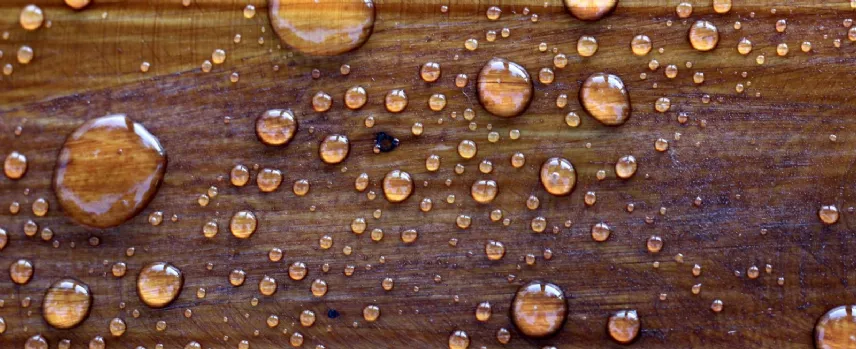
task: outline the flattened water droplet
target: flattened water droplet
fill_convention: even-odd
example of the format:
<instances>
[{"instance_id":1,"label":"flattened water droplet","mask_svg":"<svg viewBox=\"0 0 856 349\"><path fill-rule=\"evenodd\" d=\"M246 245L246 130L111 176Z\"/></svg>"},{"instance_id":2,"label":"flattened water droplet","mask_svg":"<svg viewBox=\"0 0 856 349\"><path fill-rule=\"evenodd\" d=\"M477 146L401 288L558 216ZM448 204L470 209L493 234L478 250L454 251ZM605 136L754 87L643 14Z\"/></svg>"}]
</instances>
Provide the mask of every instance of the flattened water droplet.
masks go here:
<instances>
[{"instance_id":1,"label":"flattened water droplet","mask_svg":"<svg viewBox=\"0 0 856 349\"><path fill-rule=\"evenodd\" d=\"M80 224L101 228L116 226L136 215L146 207L156 193L165 171L167 162L166 154L159 141L142 126L123 115L112 115L91 120L78 127L67 139L57 160L53 182L57 200L65 213Z\"/></svg>"},{"instance_id":2,"label":"flattened water droplet","mask_svg":"<svg viewBox=\"0 0 856 349\"><path fill-rule=\"evenodd\" d=\"M479 100L486 110L495 115L503 117L514 117L524 112L530 104L533 93L533 85L528 72L521 66L516 63L500 58L493 58L485 64L478 75L478 90Z\"/></svg>"},{"instance_id":3,"label":"flattened water droplet","mask_svg":"<svg viewBox=\"0 0 856 349\"><path fill-rule=\"evenodd\" d=\"M341 54L355 49L361 46L367 41L373 30L375 19L375 8L372 0L316 0L312 1L294 0L271 0L269 4L271 25L279 37L290 47L307 54L325 56Z\"/></svg>"}]
</instances>

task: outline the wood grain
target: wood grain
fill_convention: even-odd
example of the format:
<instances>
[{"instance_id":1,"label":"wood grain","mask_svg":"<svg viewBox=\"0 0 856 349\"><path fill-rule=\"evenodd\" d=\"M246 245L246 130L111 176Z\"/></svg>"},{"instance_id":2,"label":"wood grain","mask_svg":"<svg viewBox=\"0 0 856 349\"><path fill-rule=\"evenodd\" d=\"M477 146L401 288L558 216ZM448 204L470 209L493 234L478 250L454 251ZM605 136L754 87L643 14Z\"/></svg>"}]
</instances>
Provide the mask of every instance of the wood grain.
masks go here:
<instances>
[{"instance_id":1,"label":"wood grain","mask_svg":"<svg viewBox=\"0 0 856 349\"><path fill-rule=\"evenodd\" d=\"M453 330L466 330L473 348L501 346L494 336L502 326L512 330L511 349L554 345L560 348L617 347L605 330L608 317L619 309L636 309L643 325L635 348L811 348L813 323L830 308L855 302L854 215L847 210L856 198L853 80L856 50L841 22L855 15L847 1L736 1L729 14L715 14L707 1L696 1L692 18L680 21L673 10L679 1L624 0L609 17L584 23L567 14L560 0L541 1L378 0L374 33L360 49L340 56L317 58L289 52L271 30L264 1L252 0L258 12L251 20L241 14L248 1L195 1L186 9L179 1L97 1L78 12L57 1L35 0L53 26L26 33L16 22L28 0L7 0L0 3L0 30L11 34L0 42L0 64L13 63L15 73L0 80L0 150L26 154L30 167L22 180L0 179L0 223L11 239L0 255L2 269L23 257L34 261L34 279L21 287L0 276L0 313L7 325L0 348L21 348L28 337L41 333L54 347L60 339L71 339L74 348L84 348L94 336L103 335L109 348L181 348L193 339L206 348L234 348L245 339L255 348L285 347L294 330L304 334L306 348L444 347ZM60 210L50 185L57 154L67 135L88 119L123 112L157 136L170 156L165 181L145 211L119 227L99 231L75 225ZM535 81L532 103L524 115L509 119L491 116L478 103L474 82L482 65L494 56L520 63L532 75L552 64L553 53L537 51L541 41L568 55L570 62L548 87ZM507 312L517 287L535 279L562 286L569 303L569 320L556 338L526 340L513 328ZM624 80L634 109L627 123L607 128L585 114L576 98L581 81L596 71L616 74ZM69 276L88 284L94 297L90 318L73 330L51 330L39 314L44 291L51 283ZM161 260L180 268L185 278L182 294L164 309L148 309L138 298L134 283L141 267ZM301 126L286 147L266 147L255 138L255 118L269 109L291 109ZM537 180L541 162L556 155L572 161L577 173L576 189L567 197L552 197ZM228 184L228 173L235 164L281 169L285 181L276 193L260 193L254 182L240 189ZM395 168L410 173L416 185L410 199L394 204L384 200L380 187L384 174ZM709 20L720 28L718 48L698 53L687 42L687 29L696 20ZM328 166L318 159L318 144L325 136L347 134L352 148L344 163ZM231 215L249 209L260 219L251 239L235 239L226 229ZM490 205L475 204L468 191L476 179L495 179L500 193ZM60 247L23 235L22 226L29 219L52 229ZM366 88L369 103L355 112L344 107L342 95L355 84ZM387 113L383 101L387 91L404 88L410 103L403 113ZM386 236L378 243L349 232L354 217L365 217L370 229L382 228ZM614 176L614 161L632 154L640 167L633 179L621 180ZM381 130L401 139L399 148L389 153L374 154L374 133ZM655 49L645 58L631 55L628 43L637 33L651 36ZM584 59L575 54L576 40L583 34L598 38L598 54ZM837 225L823 226L816 216L819 206L837 204L843 215ZM427 84L418 77L421 64L438 61L444 70L438 83ZM312 111L311 97L320 90L333 96L333 108L324 114ZM483 252L487 240L503 241L507 255L500 261L488 261ZM199 66L218 48L228 52L225 63L204 74ZM466 138L478 142L478 156L463 161L454 146ZM354 190L354 180L362 172L370 175L374 201ZM593 243L589 229L602 221L614 228L608 241ZM297 260L307 264L310 273L301 281L290 281L286 267ZM475 306L484 300L493 304L493 316L486 324L474 320ZM444 93L449 103L442 113L428 110L427 101L432 93ZM274 296L261 296L257 284L267 274L280 285ZM108 324L113 317L124 318L128 329L121 338L109 337ZM26 43L36 52L28 66L15 63L15 51ZM645 240L656 233L666 241L659 255L646 253ZM308 288L315 278L326 280L330 291L321 299L313 297ZM43 196L52 207L46 217L34 217L30 204ZM213 240L202 237L202 225L213 218L219 220L220 232ZM298 198L289 188L299 178L311 182L309 195ZM300 328L299 313L310 308L319 318L312 328ZM231 287L227 277L234 268L248 272L244 286ZM206 208L197 204L197 198L214 184L220 192ZM372 303L382 310L377 322L364 322L361 310ZM735 45L745 36L756 46L749 56L738 55ZM399 241L398 232L416 228L419 240L409 246ZM548 220L545 234L532 233L529 222L540 215ZM673 109L663 115L653 110L658 97L670 97ZM485 30L511 29L510 37L486 42ZM582 115L581 127L570 128L562 121L569 110ZM109 274L112 263L125 261L129 272L120 279ZM439 172L424 170L429 153L442 156ZM146 215L160 209L167 219L158 227L147 224ZM508 161L514 151L526 154L526 166L515 170ZM495 4L504 10L500 21L488 21L484 11ZM462 213L473 217L470 229L457 229L454 219ZM476 110L475 132L461 116L466 107ZM501 208L510 225L490 221L488 212ZM454 87L454 76L467 73L471 82L463 90ZM671 141L668 152L655 152L653 142L660 137ZM269 262L267 252L276 246L285 252L281 262ZM480 174L477 165L484 158L494 162L492 174ZM787 57L776 57L775 46L784 41L792 48ZM598 200L592 208L582 204L586 191L596 191ZM334 238L333 248L321 251L318 240L325 234ZM435 202L430 213L420 212L418 203L427 196ZM527 210L525 200L532 194L541 200L538 210ZM280 316L280 326L271 330L264 322L271 313ZM478 51L467 51L462 43L471 37L480 40ZM662 75L668 63L680 69L675 80ZM783 18L789 22L786 33L776 33L774 23ZM745 277L753 264L763 270L758 280ZM421 137L409 133L415 121L426 126ZM708 309L715 298L725 302L721 314ZM396 280L390 293L380 287L385 276ZM568 94L568 107L556 108L557 95ZM540 17L536 24L522 14L526 6ZM691 82L694 71L706 73L703 85ZM22 212L11 216L7 205L20 201ZM528 253L538 256L534 267L521 262ZM498 143L487 142L488 129L500 134ZM798 50L804 40L813 43L810 54ZM362 126L368 115L377 119L373 129ZM676 123L677 113L688 113L688 124ZM694 263L704 267L700 277L690 274ZM660 70L648 71L649 60L658 59ZM342 63L352 66L349 76L338 73ZM357 268L350 278L342 274L347 264ZM545 248L553 250L552 261L540 258ZM698 296L689 291L696 283L704 284ZM461 176L453 171L458 162L467 168ZM597 181L597 170L606 170L607 180ZM515 128L522 134L516 141L507 136ZM147 74L140 71L142 61L152 64ZM155 330L158 320L168 323L164 331ZM233 71L241 74L238 83L229 82ZM755 64L758 54L767 56L764 65Z\"/></svg>"}]
</instances>

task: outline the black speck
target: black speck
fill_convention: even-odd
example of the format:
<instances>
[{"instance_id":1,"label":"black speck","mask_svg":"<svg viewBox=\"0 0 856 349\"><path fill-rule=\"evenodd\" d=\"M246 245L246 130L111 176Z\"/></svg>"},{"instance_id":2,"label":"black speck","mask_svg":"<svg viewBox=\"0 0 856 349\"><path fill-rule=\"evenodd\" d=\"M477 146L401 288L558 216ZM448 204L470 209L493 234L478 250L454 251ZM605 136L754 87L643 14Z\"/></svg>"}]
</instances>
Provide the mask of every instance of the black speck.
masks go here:
<instances>
[{"instance_id":1,"label":"black speck","mask_svg":"<svg viewBox=\"0 0 856 349\"><path fill-rule=\"evenodd\" d=\"M328 318L333 319L334 319L340 316L340 313L336 310L332 309L328 309L327 314Z\"/></svg>"},{"instance_id":2,"label":"black speck","mask_svg":"<svg viewBox=\"0 0 856 349\"><path fill-rule=\"evenodd\" d=\"M379 132L374 135L376 136L375 143L375 147L379 149L382 152L388 152L392 151L397 148L399 144L399 140L384 132Z\"/></svg>"}]
</instances>

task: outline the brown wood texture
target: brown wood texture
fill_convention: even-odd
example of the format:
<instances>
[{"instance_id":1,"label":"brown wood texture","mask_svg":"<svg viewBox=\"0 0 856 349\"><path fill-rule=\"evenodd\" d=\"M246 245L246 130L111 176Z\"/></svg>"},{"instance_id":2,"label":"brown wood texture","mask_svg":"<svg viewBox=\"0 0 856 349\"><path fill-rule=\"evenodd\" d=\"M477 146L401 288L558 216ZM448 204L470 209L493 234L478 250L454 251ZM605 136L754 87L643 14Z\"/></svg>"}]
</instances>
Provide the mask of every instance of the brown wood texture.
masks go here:
<instances>
[{"instance_id":1,"label":"brown wood texture","mask_svg":"<svg viewBox=\"0 0 856 349\"><path fill-rule=\"evenodd\" d=\"M104 336L108 348L181 348L193 339L206 348L235 348L245 339L255 348L287 347L290 334L302 332L306 348L444 348L452 331L466 330L474 347L500 348L495 332L503 326L513 331L509 349L554 345L560 348L617 347L605 330L608 317L619 309L636 309L643 323L639 339L631 346L647 348L812 348L814 321L833 306L856 303L853 216L856 109L853 99L856 45L849 41L843 21L856 15L848 1L736 1L728 14L714 14L708 1L697 1L690 20L675 17L676 1L623 0L613 14L594 22L580 22L566 12L561 1L483 1L377 0L374 32L363 47L344 55L316 58L288 52L270 28L265 2L254 0L257 16L247 20L241 13L247 1L195 1L187 8L178 1L98 1L78 12L57 1L36 0L52 27L26 33L18 23L18 13L30 0L0 1L0 30L11 34L0 42L0 64L13 63L14 73L0 78L0 150L26 154L30 168L22 180L0 179L0 223L11 239L0 253L0 316L7 322L0 348L22 348L27 338L40 333L55 347L60 339L71 339L73 348L85 348L94 336ZM58 152L68 134L88 119L123 112L158 137L170 158L163 185L145 211L118 227L101 230L81 227L63 215L50 185ZM559 284L569 300L568 322L555 338L538 340L524 338L513 327L507 311L517 288L534 279ZM532 105L517 118L493 117L479 105L475 84L479 69L492 57L503 57L523 65L535 81ZM599 71L622 77L634 108L623 126L606 128L584 113L576 97L582 80ZM95 299L89 318L73 330L52 330L40 315L43 296L48 285L66 276L88 283ZM135 282L141 267L156 261L169 262L182 270L185 285L177 300L163 309L150 309L138 299ZM291 109L301 125L292 142L284 147L264 146L253 132L256 117L273 108ZM572 160L577 172L577 186L569 197L547 195L538 180L541 162L556 155ZM228 184L229 170L237 164L281 169L285 179L275 193L260 193L254 182L240 189ZM403 169L415 178L414 194L403 203L387 203L380 187L385 172ZM712 21L720 30L719 46L709 53L691 49L686 31L697 18ZM340 165L326 165L318 159L318 142L334 132L350 137L351 155ZM248 240L235 239L227 230L229 218L238 210L252 210L259 218L258 231ZM496 179L500 193L491 204L475 204L468 191L476 179ZM22 257L32 261L36 271L28 285L14 285L4 269ZM571 60L550 86L537 82L538 70L552 66L553 47ZM385 93L402 87L411 101L404 112L392 115L383 108ZM343 107L343 93L356 84L368 90L368 104L356 112ZM53 230L59 246L23 235L23 224L30 219ZM631 180L616 179L614 161L627 154L635 156L640 168ZM401 146L389 153L373 154L374 133L381 130L401 139ZM381 242L350 232L349 223L358 216L386 234ZM644 58L631 55L628 43L637 33L651 36L655 49ZM419 67L430 60L442 64L442 78L431 85L419 79ZM816 211L828 203L837 205L843 213L837 225L823 226ZM595 35L600 48L592 58L575 54L580 35ZM488 262L483 247L489 239L503 242L508 252L502 261ZM312 111L311 97L320 90L333 96L333 108L324 114ZM602 243L591 241L590 228L601 221L614 227L610 239ZM199 68L215 49L225 49L227 60L207 74ZM478 143L478 156L464 161L454 149L463 138ZM286 267L297 260L306 263L310 271L303 281L290 281ZM362 172L370 175L374 201L354 189L354 179ZM257 284L264 275L275 277L280 287L273 296L261 296ZM493 304L493 317L484 324L474 319L475 306L484 300ZM449 103L441 113L428 110L427 99L433 93L445 93ZM27 66L15 63L15 51L24 43L34 49L35 57ZM666 245L658 255L646 252L645 241L650 235L662 235ZM52 205L46 217L34 217L30 204L42 196ZM129 327L122 337L110 337L109 321L121 317ZM217 218L221 232L211 240L201 235L203 223ZM227 275L238 267L248 273L243 287L230 286ZM318 277L330 285L322 299L311 295L310 282ZM298 198L290 189L298 178L311 182L310 194ZM363 321L362 309L373 303L382 309L378 322ZM308 308L319 318L312 328L301 328L297 317ZM419 231L417 243L404 246L397 234L407 228ZM442 156L441 170L428 173L424 162L429 153ZM212 184L220 193L204 208L196 200ZM743 36L755 43L753 53L742 57L735 48ZM672 109L661 115L652 107L659 96L671 98ZM484 32L506 27L512 35L488 43ZM573 110L583 117L579 128L566 127L563 116ZM529 223L538 215L547 219L547 231L533 234ZM128 274L118 279L109 273L113 262L127 262ZM504 10L500 21L488 21L484 11L495 4ZM510 155L519 151L527 156L524 168L510 167ZM147 214L163 210L165 218L161 226L148 225ZM460 213L472 216L470 229L459 229L454 221ZM488 219L492 209L502 209L509 226ZM474 132L462 117L465 107L476 111ZM493 173L480 174L477 164L485 158L494 162ZM466 89L455 88L454 77L461 72L470 75ZM271 262L266 255L274 246L285 251L281 262ZM653 144L658 137L670 140L668 152L656 152ZM588 208L582 201L587 190L597 192L597 204ZM668 63L678 66L678 77L669 80L662 73ZM331 250L319 249L319 238L326 234L335 240ZM540 208L529 211L524 203L531 194L540 198ZM776 45L785 41L791 48L786 58L775 55ZM419 202L427 196L435 202L430 212L419 211ZM278 328L268 328L264 320L273 313L282 319ZM380 287L385 276L396 280L390 293ZM778 19L789 21L785 34L773 30ZM463 48L469 37L480 40L475 52ZM557 95L568 94L568 107L556 108ZM757 280L745 276L751 265L762 269ZM724 301L722 313L709 310L714 298ZM415 121L426 129L418 138L409 131ZM703 85L691 81L695 71L706 73ZM13 216L6 207L17 200L22 211ZM489 129L501 135L497 143L487 141ZM521 258L530 252L538 259L529 266ZM812 52L800 52L802 41L812 42ZM647 69L651 58L661 63L657 72ZM352 66L349 76L338 73L342 63ZM369 115L377 120L373 129L362 125ZM346 265L356 266L352 277L342 275ZM698 278L690 272L695 263L704 269ZM676 122L679 112L689 115L686 125ZM553 251L552 260L541 258L545 247ZM697 296L689 292L696 283L704 285ZM139 70L143 61L152 63L147 74ZM467 170L459 176L453 169L460 162ZM597 170L606 170L606 180L596 180ZM520 130L520 139L509 139L510 130ZM233 71L241 74L238 83L229 82ZM551 49L542 54L537 48L543 41ZM538 22L522 14L527 6Z\"/></svg>"}]
</instances>

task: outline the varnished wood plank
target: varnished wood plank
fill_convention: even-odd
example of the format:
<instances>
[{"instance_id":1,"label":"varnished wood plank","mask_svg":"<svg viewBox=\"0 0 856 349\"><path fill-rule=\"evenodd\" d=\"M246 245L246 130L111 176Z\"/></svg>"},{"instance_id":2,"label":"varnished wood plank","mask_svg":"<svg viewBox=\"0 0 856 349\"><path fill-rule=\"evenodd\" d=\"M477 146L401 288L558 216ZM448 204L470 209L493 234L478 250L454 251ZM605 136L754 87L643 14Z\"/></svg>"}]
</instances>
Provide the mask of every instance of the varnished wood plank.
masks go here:
<instances>
[{"instance_id":1,"label":"varnished wood plank","mask_svg":"<svg viewBox=\"0 0 856 349\"><path fill-rule=\"evenodd\" d=\"M28 337L41 333L53 346L63 338L82 348L96 335L104 336L109 348L182 347L193 339L206 348L234 348L245 339L255 348L284 347L295 330L306 336L304 347L443 347L453 330L466 330L474 347L500 347L494 335L501 326L513 330L509 347L616 347L605 331L607 317L619 309L637 309L643 324L637 347L811 347L814 322L830 308L854 302L851 212L853 204L852 83L855 49L841 21L854 15L847 1L740 2L725 15L714 14L707 2L694 2L694 14L686 21L675 18L675 1L622 1L612 14L597 22L579 22L566 12L561 2L494 1L377 1L374 32L363 47L338 57L308 57L283 47L270 26L265 3L254 0L257 16L247 20L241 13L247 1L196 1L187 9L177 1L96 2L77 12L58 2L36 1L53 26L26 33L16 21L27 1L13 0L0 3L0 32L9 31L9 40L0 40L0 64L13 63L15 72L0 81L0 149L26 154L30 169L21 181L0 178L0 225L11 239L0 255L2 269L23 257L35 263L34 279L21 287L0 276L0 313L8 327L0 339L3 347L21 348ZM86 120L113 113L125 113L159 138L170 157L164 183L147 210L119 227L102 230L81 227L64 216L50 186L56 158L66 136ZM534 279L559 284L568 298L569 320L557 337L544 340L523 339L507 315L516 288ZM522 117L493 117L479 105L475 85L479 70L493 56L521 63L534 79L534 100ZM596 71L619 75L627 86L633 108L631 118L621 127L604 127L585 114L576 96L583 80ZM73 277L90 285L94 303L87 321L73 330L52 330L39 315L45 289L57 279ZM141 267L160 260L180 267L186 280L179 298L165 309L149 309L138 298L134 284ZM255 118L271 108L292 109L301 127L289 145L279 148L261 145L254 132ZM537 180L541 162L556 155L572 160L579 179L570 197L552 197ZM228 171L237 164L281 169L285 179L277 193L259 193L254 181L242 189L228 185ZM403 169L415 177L415 193L402 204L385 201L379 183L391 169ZM718 48L706 53L694 51L686 40L687 29L697 19L710 20L721 30ZM352 143L349 158L341 165L325 165L317 158L318 142L332 133L346 134ZM249 240L236 240L227 230L229 218L238 210L253 210L261 222ZM553 52L538 52L541 41L570 57L550 86L537 82L538 70L552 66ZM478 205L468 196L472 181L488 178L497 181L500 193L492 204ZM383 95L395 88L405 88L410 102L404 113L390 114L383 108ZM613 162L627 153L636 156L640 169L630 181L614 178ZM368 104L356 112L343 107L342 94L356 84L368 90ZM23 224L30 219L53 230L58 247L23 234ZM350 232L349 224L358 216L386 234L380 243ZM374 132L385 131L402 141L392 153L373 154ZM631 55L628 43L637 33L651 36L655 49L644 58ZM576 56L576 40L583 34L597 37L599 51L590 59ZM441 63L442 79L430 85L419 78L419 67L428 60ZM826 227L817 219L817 209L831 203L843 210L839 223ZM507 250L503 261L488 262L483 251L486 240L503 241ZM312 111L311 97L320 90L333 96L333 109L323 114ZM614 228L607 243L592 242L590 227L604 221ZM228 52L225 63L204 74L200 67L216 48ZM265 274L276 278L280 287L273 297L260 296L257 284ZM310 271L303 281L289 281L286 268L294 261L305 262ZM463 161L454 149L465 138L479 145L477 157ZM354 190L354 179L368 172L376 200ZM493 304L493 316L486 324L475 321L475 306L484 300ZM434 93L445 93L449 103L441 113L428 110L427 99ZM316 277L327 281L330 290L322 299L313 298L308 286ZM17 48L25 43L36 51L29 65L14 64ZM129 326L123 337L111 338L107 325L118 316ZM47 217L34 217L30 204L42 196L51 204ZM657 256L645 251L646 238L661 235L666 245ZM249 274L243 287L229 286L228 272L239 267ZM380 306L381 316L374 324L362 320L362 309L371 303ZM300 178L312 183L307 197L296 197L289 187ZM217 218L221 230L213 240L202 237L202 225ZM304 309L316 312L315 326L302 329L297 318ZM403 229L418 229L418 242L405 246L397 237ZM442 156L440 171L428 172L423 161L430 153ZM755 44L751 55L739 56L735 46L745 36ZM220 193L204 208L196 199L214 184ZM540 215L548 220L545 234L532 233L529 222ZM673 109L663 115L653 110L658 97L670 97ZM486 42L486 30L510 29L511 37ZM568 128L562 118L571 110L583 118L579 128ZM519 170L509 166L512 152L524 152L527 164ZM129 272L120 279L109 274L113 262L125 262ZM511 222L507 227L488 218L490 210L499 208ZM504 9L500 21L489 21L484 13L493 4ZM166 220L157 227L147 224L147 214L162 210ZM472 226L464 231L454 225L458 214L471 215ZM463 109L475 109L477 130L470 132ZM270 262L266 255L274 246L285 251L281 262ZM423 214L417 204L427 196L435 202L432 211ZM319 238L326 234L335 239L331 250L320 250ZM666 65L675 64L680 72L673 81L662 74ZM784 41L791 47L787 57L776 57L775 46ZM657 138L671 140L667 153L653 150ZM528 210L524 203L531 194L541 199L538 210ZM491 175L477 172L482 159L494 162ZM271 330L264 322L271 313L279 316L281 325ZM593 208L582 203L587 190L598 193ZM467 88L455 88L454 76L468 74ZM747 279L746 270L753 265L762 269L759 279ZM783 18L789 22L786 33L776 33L774 23ZM380 288L384 277L396 279L391 293ZM501 136L498 143L487 142L488 125ZM479 49L467 52L464 40L478 38ZM725 302L720 314L708 309L715 298ZM556 108L556 96L568 94L568 107ZM426 129L418 138L409 132L415 121ZM6 207L13 202L21 203L21 212L12 216ZM695 71L706 73L703 85L691 82ZM530 252L538 257L533 267L520 260ZM813 43L810 54L799 51L803 40ZM689 114L687 125L675 122L680 111ZM691 276L694 263L704 267L700 277ZM661 63L657 72L647 69L651 58ZM338 73L342 63L352 66L349 76ZM356 267L353 277L342 275L347 264ZM377 119L374 128L364 127L365 117ZM552 249L553 260L543 260L543 249ZM689 291L697 282L703 285L699 296ZM467 168L461 176L453 171L458 162ZM143 61L152 63L148 73L139 72ZM521 130L519 140L509 139L510 130ZM597 170L606 170L607 180L597 181ZM166 331L156 331L157 321L166 321ZM241 75L237 84L228 80L234 71ZM684 264L673 262L677 253L684 254ZM540 21L522 14L526 6ZM342 315L327 318L330 308Z\"/></svg>"}]
</instances>

